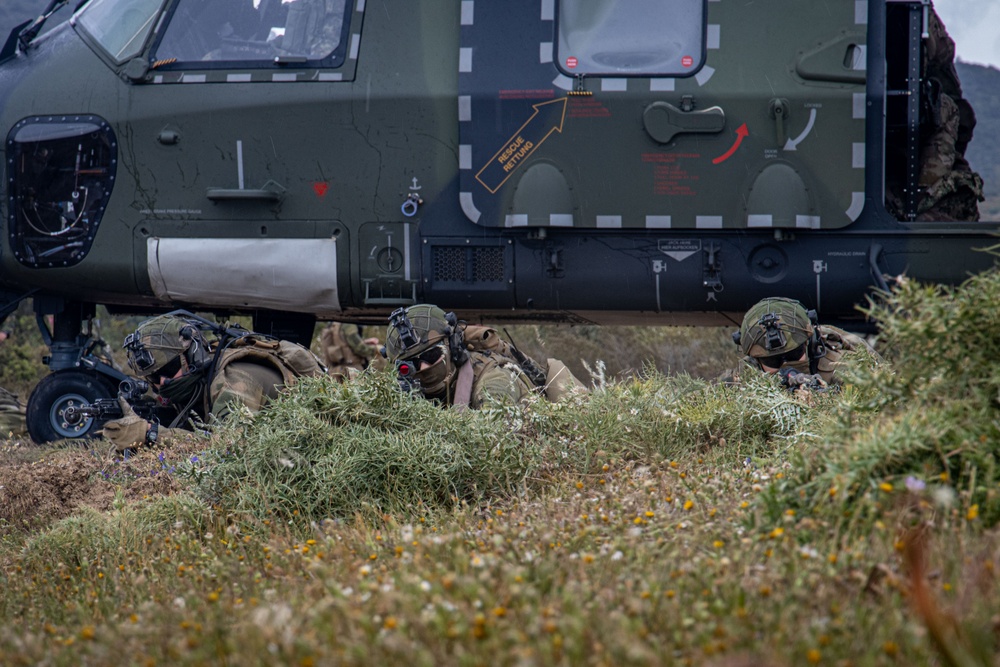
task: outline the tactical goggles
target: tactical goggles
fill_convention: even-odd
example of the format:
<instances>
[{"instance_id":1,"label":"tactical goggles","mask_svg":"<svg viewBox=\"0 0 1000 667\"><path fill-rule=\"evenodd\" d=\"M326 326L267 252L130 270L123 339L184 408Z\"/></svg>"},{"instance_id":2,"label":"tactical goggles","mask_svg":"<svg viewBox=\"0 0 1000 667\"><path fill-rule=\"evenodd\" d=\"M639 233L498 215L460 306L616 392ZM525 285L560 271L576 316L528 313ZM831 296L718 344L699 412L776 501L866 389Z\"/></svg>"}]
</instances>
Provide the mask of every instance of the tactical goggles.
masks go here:
<instances>
[{"instance_id":1,"label":"tactical goggles","mask_svg":"<svg viewBox=\"0 0 1000 667\"><path fill-rule=\"evenodd\" d=\"M436 345L411 358L397 360L396 365L397 374L401 378L407 379L421 371L421 364L430 366L435 364L442 359L446 351L442 345Z\"/></svg>"},{"instance_id":2,"label":"tactical goggles","mask_svg":"<svg viewBox=\"0 0 1000 667\"><path fill-rule=\"evenodd\" d=\"M769 356L757 357L758 362L767 367L776 369L789 362L795 362L802 359L805 349L805 342L792 350L787 352Z\"/></svg>"},{"instance_id":3,"label":"tactical goggles","mask_svg":"<svg viewBox=\"0 0 1000 667\"><path fill-rule=\"evenodd\" d=\"M414 356L410 357L405 360L411 363L415 363L419 362L426 365L432 365L438 362L444 355L445 351L442 345L436 345Z\"/></svg>"}]
</instances>

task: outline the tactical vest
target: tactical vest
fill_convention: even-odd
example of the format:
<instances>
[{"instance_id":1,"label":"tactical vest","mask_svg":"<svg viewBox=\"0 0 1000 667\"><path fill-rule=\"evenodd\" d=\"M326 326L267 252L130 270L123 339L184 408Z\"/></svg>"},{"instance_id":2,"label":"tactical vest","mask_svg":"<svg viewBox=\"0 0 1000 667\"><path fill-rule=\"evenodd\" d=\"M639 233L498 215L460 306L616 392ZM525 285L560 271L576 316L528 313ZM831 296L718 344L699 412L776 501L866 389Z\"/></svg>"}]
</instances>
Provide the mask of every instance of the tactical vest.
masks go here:
<instances>
[{"instance_id":1,"label":"tactical vest","mask_svg":"<svg viewBox=\"0 0 1000 667\"><path fill-rule=\"evenodd\" d=\"M293 385L298 377L322 375L324 371L323 366L312 352L303 346L283 340L260 339L250 336L237 341L223 352L216 368L216 373L227 365L238 360L252 361L256 363L272 366L281 373L285 385Z\"/></svg>"},{"instance_id":2,"label":"tactical vest","mask_svg":"<svg viewBox=\"0 0 1000 667\"><path fill-rule=\"evenodd\" d=\"M325 371L316 356L305 347L283 340L263 340L253 337L247 337L237 341L222 352L213 373L209 395L214 396L221 392L222 370L231 363L238 361L246 361L272 367L281 374L284 386L294 385L298 377L323 375Z\"/></svg>"}]
</instances>

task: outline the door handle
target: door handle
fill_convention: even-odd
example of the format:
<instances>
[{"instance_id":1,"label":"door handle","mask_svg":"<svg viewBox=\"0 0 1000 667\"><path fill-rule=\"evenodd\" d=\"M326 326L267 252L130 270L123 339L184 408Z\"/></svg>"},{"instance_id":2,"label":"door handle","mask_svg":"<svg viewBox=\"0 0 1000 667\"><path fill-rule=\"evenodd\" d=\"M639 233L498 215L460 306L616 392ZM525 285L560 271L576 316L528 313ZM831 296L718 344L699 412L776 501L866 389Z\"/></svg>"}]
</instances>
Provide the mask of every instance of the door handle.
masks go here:
<instances>
[{"instance_id":1,"label":"door handle","mask_svg":"<svg viewBox=\"0 0 1000 667\"><path fill-rule=\"evenodd\" d=\"M234 189L224 188L207 188L207 199L214 201L278 201L282 199L286 191L284 187L270 179L260 189L250 189L238 188Z\"/></svg>"},{"instance_id":2,"label":"door handle","mask_svg":"<svg viewBox=\"0 0 1000 667\"><path fill-rule=\"evenodd\" d=\"M775 98L770 101L769 108L769 115L775 122L777 145L782 148L786 142L786 137L785 124L788 118L789 112L789 104L786 99Z\"/></svg>"},{"instance_id":3,"label":"door handle","mask_svg":"<svg viewBox=\"0 0 1000 667\"><path fill-rule=\"evenodd\" d=\"M648 134L657 142L663 144L669 143L677 134L686 133L717 133L722 131L725 126L725 113L720 107L716 106L700 111L685 111L665 102L659 101L648 105L643 113L643 124Z\"/></svg>"}]
</instances>

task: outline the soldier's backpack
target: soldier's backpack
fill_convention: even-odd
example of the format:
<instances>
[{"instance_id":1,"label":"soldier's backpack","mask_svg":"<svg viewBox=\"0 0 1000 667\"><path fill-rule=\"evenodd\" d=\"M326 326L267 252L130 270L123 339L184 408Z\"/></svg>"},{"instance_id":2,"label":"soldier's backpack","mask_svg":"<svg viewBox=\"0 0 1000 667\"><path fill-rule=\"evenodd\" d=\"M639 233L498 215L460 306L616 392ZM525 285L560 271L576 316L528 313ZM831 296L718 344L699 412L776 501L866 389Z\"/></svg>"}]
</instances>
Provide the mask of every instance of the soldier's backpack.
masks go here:
<instances>
[{"instance_id":1,"label":"soldier's backpack","mask_svg":"<svg viewBox=\"0 0 1000 667\"><path fill-rule=\"evenodd\" d=\"M517 348L507 341L503 340L495 329L481 325L466 325L464 332L464 341L466 349L473 351L483 352L505 358L517 364L536 387L544 386L546 372L544 368L528 356L520 352Z\"/></svg>"},{"instance_id":2,"label":"soldier's backpack","mask_svg":"<svg viewBox=\"0 0 1000 667\"><path fill-rule=\"evenodd\" d=\"M263 339L250 335L237 340L224 351L215 372L236 360L249 360L271 366L280 372L286 386L294 384L297 378L305 376L316 376L325 374L326 370L314 354L308 349L300 345L283 340Z\"/></svg>"}]
</instances>

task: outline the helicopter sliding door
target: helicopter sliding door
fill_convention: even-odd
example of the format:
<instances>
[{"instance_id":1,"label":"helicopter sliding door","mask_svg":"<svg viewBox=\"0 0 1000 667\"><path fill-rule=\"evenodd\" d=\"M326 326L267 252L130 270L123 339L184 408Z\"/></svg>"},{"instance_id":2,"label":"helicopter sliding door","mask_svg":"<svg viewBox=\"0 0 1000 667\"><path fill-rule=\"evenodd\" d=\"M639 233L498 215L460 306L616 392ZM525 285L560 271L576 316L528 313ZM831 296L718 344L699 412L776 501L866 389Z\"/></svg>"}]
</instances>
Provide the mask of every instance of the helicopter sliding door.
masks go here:
<instances>
[{"instance_id":1,"label":"helicopter sliding door","mask_svg":"<svg viewBox=\"0 0 1000 667\"><path fill-rule=\"evenodd\" d=\"M864 205L866 38L866 4L847 0L819 3L779 0L751 3L704 1L525 0L505 3L463 2L459 86L461 206L469 219L483 226L704 230L770 228L840 229L857 219Z\"/></svg>"}]
</instances>

